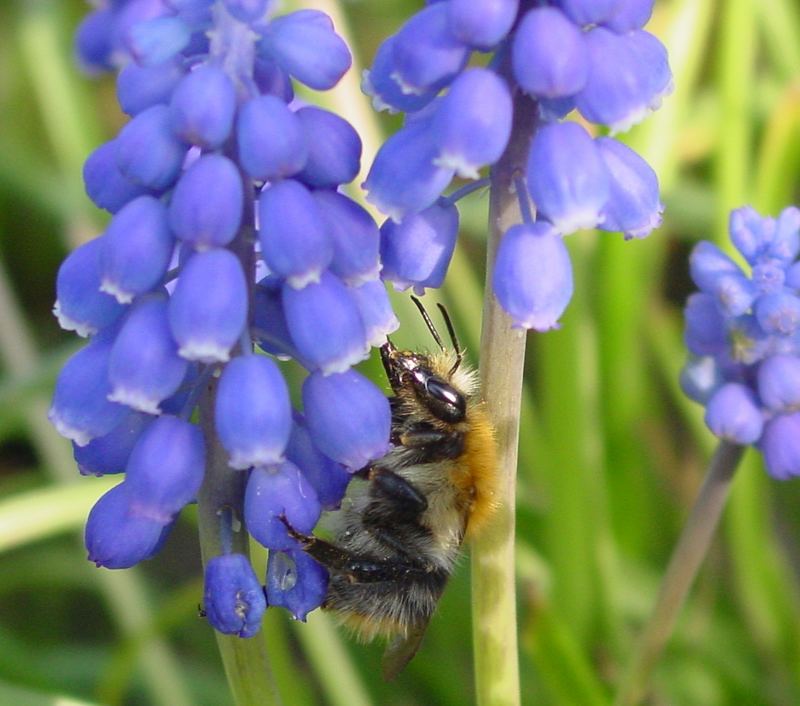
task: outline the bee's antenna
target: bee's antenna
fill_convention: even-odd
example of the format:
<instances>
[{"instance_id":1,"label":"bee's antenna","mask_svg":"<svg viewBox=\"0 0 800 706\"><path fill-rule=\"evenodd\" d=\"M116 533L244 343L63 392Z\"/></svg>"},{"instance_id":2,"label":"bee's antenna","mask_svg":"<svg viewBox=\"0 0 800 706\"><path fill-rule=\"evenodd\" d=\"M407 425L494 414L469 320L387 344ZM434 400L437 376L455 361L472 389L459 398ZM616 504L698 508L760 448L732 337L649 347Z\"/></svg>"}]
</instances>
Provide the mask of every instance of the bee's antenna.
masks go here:
<instances>
[{"instance_id":1,"label":"bee's antenna","mask_svg":"<svg viewBox=\"0 0 800 706\"><path fill-rule=\"evenodd\" d=\"M459 344L451 318L445 306L440 303L436 303L441 312L447 328L456 356L456 360L450 371L450 376L457 370L461 363L463 355L463 352Z\"/></svg>"},{"instance_id":2,"label":"bee's antenna","mask_svg":"<svg viewBox=\"0 0 800 706\"><path fill-rule=\"evenodd\" d=\"M411 299L414 303L422 315L423 319L431 334L442 351L446 351L445 347L438 332L432 322L426 310L420 300L412 294Z\"/></svg>"}]
</instances>

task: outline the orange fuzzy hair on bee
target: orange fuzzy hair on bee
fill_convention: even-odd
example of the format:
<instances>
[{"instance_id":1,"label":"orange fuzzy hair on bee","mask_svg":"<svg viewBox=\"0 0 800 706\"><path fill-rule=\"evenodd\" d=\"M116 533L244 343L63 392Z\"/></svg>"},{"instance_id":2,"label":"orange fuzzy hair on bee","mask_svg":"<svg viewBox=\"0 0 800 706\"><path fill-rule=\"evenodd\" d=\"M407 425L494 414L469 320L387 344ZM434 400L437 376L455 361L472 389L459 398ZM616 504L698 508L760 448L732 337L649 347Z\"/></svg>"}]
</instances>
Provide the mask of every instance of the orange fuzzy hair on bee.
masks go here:
<instances>
[{"instance_id":1,"label":"orange fuzzy hair on bee","mask_svg":"<svg viewBox=\"0 0 800 706\"><path fill-rule=\"evenodd\" d=\"M470 418L470 426L465 435L465 448L462 458L463 464L455 467L452 474L452 482L463 491L470 494L469 514L465 538L469 540L477 536L498 508L498 492L499 476L497 470L497 460L494 431L482 402L478 402L467 411Z\"/></svg>"}]
</instances>

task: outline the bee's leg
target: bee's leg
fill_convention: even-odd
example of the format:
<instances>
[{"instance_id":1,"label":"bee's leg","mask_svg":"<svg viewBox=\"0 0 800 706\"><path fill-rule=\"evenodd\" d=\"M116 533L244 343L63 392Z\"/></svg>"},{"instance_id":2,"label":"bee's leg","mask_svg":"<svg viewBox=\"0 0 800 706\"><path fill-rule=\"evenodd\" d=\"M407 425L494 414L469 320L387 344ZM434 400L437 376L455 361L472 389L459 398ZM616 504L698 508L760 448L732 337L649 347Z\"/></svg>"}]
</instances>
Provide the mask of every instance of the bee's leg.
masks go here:
<instances>
[{"instance_id":1,"label":"bee's leg","mask_svg":"<svg viewBox=\"0 0 800 706\"><path fill-rule=\"evenodd\" d=\"M398 443L407 448L418 449L428 449L431 461L437 460L458 458L464 451L464 434L460 432L445 432L437 429L427 424L422 423L403 430L398 437Z\"/></svg>"},{"instance_id":2,"label":"bee's leg","mask_svg":"<svg viewBox=\"0 0 800 706\"><path fill-rule=\"evenodd\" d=\"M386 560L382 561L352 553L324 540L297 532L282 518L290 535L299 541L304 551L334 573L345 576L350 582L359 583L394 581L401 579L427 579L438 572L431 570L416 562L403 560Z\"/></svg>"}]
</instances>

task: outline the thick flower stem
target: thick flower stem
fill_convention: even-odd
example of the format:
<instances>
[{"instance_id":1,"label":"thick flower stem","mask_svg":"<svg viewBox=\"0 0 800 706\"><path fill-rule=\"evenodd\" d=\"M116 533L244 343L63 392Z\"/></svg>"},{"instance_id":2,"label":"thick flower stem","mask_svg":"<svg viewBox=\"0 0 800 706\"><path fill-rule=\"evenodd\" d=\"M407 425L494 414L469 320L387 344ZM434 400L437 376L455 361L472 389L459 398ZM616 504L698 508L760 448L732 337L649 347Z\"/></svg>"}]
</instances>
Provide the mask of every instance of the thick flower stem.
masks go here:
<instances>
[{"instance_id":1,"label":"thick flower stem","mask_svg":"<svg viewBox=\"0 0 800 706\"><path fill-rule=\"evenodd\" d=\"M707 475L674 551L662 583L656 605L633 654L629 669L615 700L616 706L630 706L641 703L646 693L649 678L672 632L680 610L702 562L706 555L726 501L737 466L746 447L723 441L719 445L711 461Z\"/></svg>"},{"instance_id":2,"label":"thick flower stem","mask_svg":"<svg viewBox=\"0 0 800 706\"><path fill-rule=\"evenodd\" d=\"M212 377L205 386L200 401L200 421L206 447L206 466L203 484L198 495L198 522L202 559L205 567L209 559L226 551L249 556L249 535L243 525L243 502L247 473L232 469L228 464L228 457L220 442L215 428L214 415L218 378ZM263 632L251 638L242 638L215 632L228 683L237 706L279 706L281 702L271 673ZM253 234L252 224L242 228L231 248L240 259L248 281L252 283L255 264L252 244ZM246 191L244 205L245 223L253 224L254 201L252 192ZM222 532L221 520L224 513L229 513L232 523L229 531ZM248 342L241 344L248 348L252 345ZM223 535L226 543L223 549Z\"/></svg>"},{"instance_id":3,"label":"thick flower stem","mask_svg":"<svg viewBox=\"0 0 800 706\"><path fill-rule=\"evenodd\" d=\"M513 180L523 172L531 140L536 127L536 105L523 94L515 97L513 134L505 153L492 170L489 223L490 235L487 256L487 278L480 351L482 393L495 430L498 453L498 472L501 476L499 510L489 527L473 542L471 559L472 571L473 639L477 703L481 706L511 706L520 703L515 594L515 486L525 340L525 330L511 328L512 321L501 308L492 292L491 274L499 241L505 231L522 220Z\"/></svg>"},{"instance_id":4,"label":"thick flower stem","mask_svg":"<svg viewBox=\"0 0 800 706\"><path fill-rule=\"evenodd\" d=\"M231 509L234 517L231 547L232 552L249 555L248 535L243 526L241 512L246 474L232 469L227 465L227 456L216 435L213 419L217 380L213 378L208 384L201 400L201 423L206 444L206 470L204 482L198 497L198 521L203 563L222 552L220 529L221 511L226 508ZM272 680L264 637L261 633L247 639L215 632L227 678L236 706L273 706L281 703Z\"/></svg>"}]
</instances>

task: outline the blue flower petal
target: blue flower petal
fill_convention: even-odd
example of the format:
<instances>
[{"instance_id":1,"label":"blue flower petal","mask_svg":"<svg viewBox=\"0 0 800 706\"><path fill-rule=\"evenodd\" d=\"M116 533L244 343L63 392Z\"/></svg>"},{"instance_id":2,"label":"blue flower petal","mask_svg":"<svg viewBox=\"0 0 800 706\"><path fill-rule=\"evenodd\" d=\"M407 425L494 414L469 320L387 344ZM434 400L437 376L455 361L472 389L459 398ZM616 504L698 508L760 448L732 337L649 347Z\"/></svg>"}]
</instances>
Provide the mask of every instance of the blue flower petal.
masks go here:
<instances>
[{"instance_id":1,"label":"blue flower petal","mask_svg":"<svg viewBox=\"0 0 800 706\"><path fill-rule=\"evenodd\" d=\"M518 12L519 0L450 0L447 4L448 29L456 39L474 48L487 51L502 41L511 29Z\"/></svg>"},{"instance_id":2,"label":"blue flower petal","mask_svg":"<svg viewBox=\"0 0 800 706\"><path fill-rule=\"evenodd\" d=\"M512 65L513 75L524 91L537 97L561 98L578 93L586 83L589 71L589 54L581 30L555 7L541 7L530 10L525 14L514 35L512 46Z\"/></svg>"},{"instance_id":3,"label":"blue flower petal","mask_svg":"<svg viewBox=\"0 0 800 706\"><path fill-rule=\"evenodd\" d=\"M260 543L270 549L286 550L299 548L297 541L288 534L286 523L298 532L310 534L321 514L321 508L314 489L303 476L297 467L288 461L275 468L255 468L248 479L244 502L244 516L248 531Z\"/></svg>"},{"instance_id":4,"label":"blue flower petal","mask_svg":"<svg viewBox=\"0 0 800 706\"><path fill-rule=\"evenodd\" d=\"M238 231L242 219L243 199L243 185L241 176L235 164L225 156L210 154L201 157L183 173L173 193L169 208L169 223L177 237L199 250L226 245L232 240Z\"/></svg>"},{"instance_id":5,"label":"blue flower petal","mask_svg":"<svg viewBox=\"0 0 800 706\"><path fill-rule=\"evenodd\" d=\"M225 366L218 387L215 410L216 427L222 444L228 453L230 466L237 469L246 469L251 466L276 464L282 461L291 428L291 408L287 386L281 373L274 361L266 357L257 355L247 355L234 358Z\"/></svg>"},{"instance_id":6,"label":"blue flower petal","mask_svg":"<svg viewBox=\"0 0 800 706\"><path fill-rule=\"evenodd\" d=\"M319 283L312 283L299 290L287 284L283 286L282 299L288 328L296 348L306 362L326 375L341 372L369 356L369 346L366 340L366 334L357 305L350 290L336 277L327 271L322 273Z\"/></svg>"},{"instance_id":7,"label":"blue flower petal","mask_svg":"<svg viewBox=\"0 0 800 706\"><path fill-rule=\"evenodd\" d=\"M163 415L156 419L143 431L132 450L125 470L131 510L139 515L167 523L173 515L195 499L203 479L205 466L205 446L202 433L198 426L175 416Z\"/></svg>"},{"instance_id":8,"label":"blue flower petal","mask_svg":"<svg viewBox=\"0 0 800 706\"><path fill-rule=\"evenodd\" d=\"M231 133L237 101L235 86L223 68L213 63L208 63L199 66L182 78L173 92L169 106L171 125L176 135L185 142L207 149L212 149L222 146Z\"/></svg>"},{"instance_id":9,"label":"blue flower petal","mask_svg":"<svg viewBox=\"0 0 800 706\"><path fill-rule=\"evenodd\" d=\"M246 324L248 305L247 285L242 267L237 257L226 249L214 249L209 251L194 254L182 268L177 284L169 303L169 320L172 333L179 346L178 353L188 360L195 360L206 363L228 361L231 348L237 343Z\"/></svg>"},{"instance_id":10,"label":"blue flower petal","mask_svg":"<svg viewBox=\"0 0 800 706\"><path fill-rule=\"evenodd\" d=\"M235 635L241 638L248 638L257 634L261 628L261 621L266 608L266 600L262 586L246 556L236 553L216 556L208 560L205 570L203 607L210 624L221 633Z\"/></svg>"},{"instance_id":11,"label":"blue flower petal","mask_svg":"<svg viewBox=\"0 0 800 706\"><path fill-rule=\"evenodd\" d=\"M558 321L570 300L573 292L571 261L563 240L549 224L541 223L513 225L503 236L498 249L492 280L494 292L503 308L512 318L515 326L543 331L558 327Z\"/></svg>"},{"instance_id":12,"label":"blue flower petal","mask_svg":"<svg viewBox=\"0 0 800 706\"><path fill-rule=\"evenodd\" d=\"M527 175L528 187L540 216L551 222L561 234L567 235L579 229L595 227L602 219L602 211L610 195L610 176L596 144L583 127L575 123L568 122L543 125L533 139L527 165Z\"/></svg>"},{"instance_id":13,"label":"blue flower petal","mask_svg":"<svg viewBox=\"0 0 800 706\"><path fill-rule=\"evenodd\" d=\"M739 444L753 444L760 438L764 423L763 416L753 392L744 385L736 383L727 383L718 389L711 397L706 407L705 420L706 424L717 437Z\"/></svg>"},{"instance_id":14,"label":"blue flower petal","mask_svg":"<svg viewBox=\"0 0 800 706\"><path fill-rule=\"evenodd\" d=\"M374 384L353 369L343 373L325 376L320 373L312 373L304 382L302 394L307 424L314 444L325 455L355 471L365 466L368 462L383 456L389 449L391 414L388 400Z\"/></svg>"},{"instance_id":15,"label":"blue flower petal","mask_svg":"<svg viewBox=\"0 0 800 706\"><path fill-rule=\"evenodd\" d=\"M85 446L79 446L73 442L73 455L81 475L93 475L97 476L120 473L124 471L132 449L144 429L154 419L149 415L130 410L116 426L103 436L94 438Z\"/></svg>"},{"instance_id":16,"label":"blue flower petal","mask_svg":"<svg viewBox=\"0 0 800 706\"><path fill-rule=\"evenodd\" d=\"M188 363L178 355L177 347L171 333L168 320L167 303L163 298L144 299L135 305L125 320L111 351L108 376L111 384L110 400L150 414L159 414L159 403L169 397L178 389L186 373Z\"/></svg>"},{"instance_id":17,"label":"blue flower petal","mask_svg":"<svg viewBox=\"0 0 800 706\"><path fill-rule=\"evenodd\" d=\"M800 413L778 415L767 422L759 445L763 453L767 472L774 478L781 480L787 480L800 474Z\"/></svg>"},{"instance_id":18,"label":"blue flower petal","mask_svg":"<svg viewBox=\"0 0 800 706\"><path fill-rule=\"evenodd\" d=\"M351 182L359 172L362 149L361 138L349 122L334 113L311 106L305 106L296 112L308 145L308 159L297 177L308 185L317 188L330 188Z\"/></svg>"},{"instance_id":19,"label":"blue flower petal","mask_svg":"<svg viewBox=\"0 0 800 706\"><path fill-rule=\"evenodd\" d=\"M302 551L294 551L284 552L272 550L269 554L266 587L267 601L270 606L280 606L287 609L295 620L305 621L308 613L321 605L326 595L328 582L328 575L326 570L312 558Z\"/></svg>"},{"instance_id":20,"label":"blue flower petal","mask_svg":"<svg viewBox=\"0 0 800 706\"><path fill-rule=\"evenodd\" d=\"M439 288L442 284L454 251L458 232L459 218L455 205L439 202L421 212L407 216L398 224L388 219L381 228L381 258L383 265L381 276L383 280L392 282L398 290L404 290L412 286L417 294L424 294L426 287Z\"/></svg>"}]
</instances>

